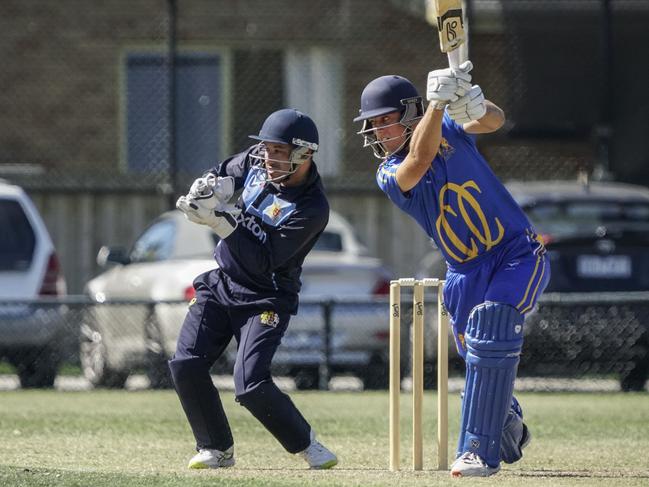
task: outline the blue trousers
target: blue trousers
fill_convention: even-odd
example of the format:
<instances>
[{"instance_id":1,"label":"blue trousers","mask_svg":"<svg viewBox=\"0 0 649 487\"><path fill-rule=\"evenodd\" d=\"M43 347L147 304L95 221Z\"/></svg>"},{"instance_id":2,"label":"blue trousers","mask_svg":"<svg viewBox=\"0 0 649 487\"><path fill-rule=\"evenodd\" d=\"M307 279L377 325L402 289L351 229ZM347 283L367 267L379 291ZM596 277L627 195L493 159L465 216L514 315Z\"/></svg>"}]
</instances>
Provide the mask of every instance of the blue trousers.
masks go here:
<instances>
[{"instance_id":1,"label":"blue trousers","mask_svg":"<svg viewBox=\"0 0 649 487\"><path fill-rule=\"evenodd\" d=\"M523 441L522 417L515 439L508 431L504 453L501 449L502 431L507 419L512 402L517 403L512 396L522 341L522 322L526 313L530 312L549 281L550 271L543 245L531 235L523 235L494 252L485 259L459 272L449 270L444 290L444 299L451 318L456 345L459 353L467 362L467 389L463 397L461 427L458 445L458 456L467 451L477 452L491 467L496 467L501 460L514 461L521 456L519 442ZM465 335L470 320L472 326ZM510 455L513 450L518 455ZM473 309L475 313L469 318Z\"/></svg>"},{"instance_id":2,"label":"blue trousers","mask_svg":"<svg viewBox=\"0 0 649 487\"><path fill-rule=\"evenodd\" d=\"M289 323L290 315L267 310L223 306L207 286L196 282L196 298L190 305L179 336L175 353L169 364L175 388L196 440L197 449L206 448L224 450L233 445L233 436L217 390L210 377L210 368L225 350L233 337L237 342L237 355L234 368L235 399L250 411L276 438L289 453L296 453L305 449L310 443L310 426L287 395L281 392L272 381L270 370L271 362Z\"/></svg>"},{"instance_id":3,"label":"blue trousers","mask_svg":"<svg viewBox=\"0 0 649 487\"><path fill-rule=\"evenodd\" d=\"M466 359L466 347L464 337L469 315L474 307L487 301L506 304L516 308L523 316L531 311L548 283L550 276L550 266L543 247L533 236L521 235L519 238L500 249L479 264L467 271L460 272L448 271L443 292L446 307L449 313L458 352L462 357Z\"/></svg>"}]
</instances>

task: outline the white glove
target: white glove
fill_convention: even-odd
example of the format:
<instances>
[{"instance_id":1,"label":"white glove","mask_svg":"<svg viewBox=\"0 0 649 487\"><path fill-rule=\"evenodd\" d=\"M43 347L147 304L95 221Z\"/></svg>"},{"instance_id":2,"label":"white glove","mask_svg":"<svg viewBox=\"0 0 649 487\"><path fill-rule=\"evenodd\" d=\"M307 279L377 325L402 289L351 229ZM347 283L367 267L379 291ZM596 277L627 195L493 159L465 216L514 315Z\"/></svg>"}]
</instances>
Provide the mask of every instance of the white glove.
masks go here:
<instances>
[{"instance_id":1,"label":"white glove","mask_svg":"<svg viewBox=\"0 0 649 487\"><path fill-rule=\"evenodd\" d=\"M427 92L427 100L434 103L436 109L442 109L449 103L457 100L468 92L471 88L471 75L469 74L473 67L471 61L465 61L455 70L448 68L432 71L428 73Z\"/></svg>"},{"instance_id":2,"label":"white glove","mask_svg":"<svg viewBox=\"0 0 649 487\"><path fill-rule=\"evenodd\" d=\"M470 89L469 93L448 105L447 112L454 121L459 124L463 124L471 121L480 119L485 115L487 110L483 93L479 85L475 85Z\"/></svg>"},{"instance_id":3,"label":"white glove","mask_svg":"<svg viewBox=\"0 0 649 487\"><path fill-rule=\"evenodd\" d=\"M195 199L190 195L182 196L177 200L176 206L185 216L191 222L208 226L221 238L225 238L231 234L237 227L237 218L241 210L232 205L225 203L219 203L214 207L210 206L213 200L199 199Z\"/></svg>"},{"instance_id":4,"label":"white glove","mask_svg":"<svg viewBox=\"0 0 649 487\"><path fill-rule=\"evenodd\" d=\"M207 207L214 207L221 203L227 202L232 196L234 192L234 178L230 176L224 177L217 177L211 173L203 177L196 179L192 184L188 196L194 199L204 201Z\"/></svg>"}]
</instances>

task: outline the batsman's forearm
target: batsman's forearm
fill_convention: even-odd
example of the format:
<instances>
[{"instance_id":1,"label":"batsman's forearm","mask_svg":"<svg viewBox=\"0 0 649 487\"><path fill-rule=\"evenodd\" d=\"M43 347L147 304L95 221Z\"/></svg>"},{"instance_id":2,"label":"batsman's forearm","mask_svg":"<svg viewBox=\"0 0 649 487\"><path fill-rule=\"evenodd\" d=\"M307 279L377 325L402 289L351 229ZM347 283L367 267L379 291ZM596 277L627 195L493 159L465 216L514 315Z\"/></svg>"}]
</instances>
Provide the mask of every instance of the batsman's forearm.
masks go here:
<instances>
[{"instance_id":1,"label":"batsman's forearm","mask_svg":"<svg viewBox=\"0 0 649 487\"><path fill-rule=\"evenodd\" d=\"M413 132L410 148L410 152L417 161L429 167L432 160L438 152L442 137L442 125L444 110L436 110L432 102L427 109L421 121Z\"/></svg>"},{"instance_id":2,"label":"batsman's forearm","mask_svg":"<svg viewBox=\"0 0 649 487\"><path fill-rule=\"evenodd\" d=\"M503 110L492 102L485 100L486 112L484 116L478 120L475 120L464 124L464 131L471 134L483 134L495 132L504 125L506 118Z\"/></svg>"},{"instance_id":3,"label":"batsman's forearm","mask_svg":"<svg viewBox=\"0 0 649 487\"><path fill-rule=\"evenodd\" d=\"M397 182L401 190L405 192L413 188L419 181L430 167L440 147L442 136L442 122L444 114L444 110L436 110L432 104L427 109L422 119L414 130L410 143L409 152L404 161L397 170L396 175Z\"/></svg>"}]
</instances>

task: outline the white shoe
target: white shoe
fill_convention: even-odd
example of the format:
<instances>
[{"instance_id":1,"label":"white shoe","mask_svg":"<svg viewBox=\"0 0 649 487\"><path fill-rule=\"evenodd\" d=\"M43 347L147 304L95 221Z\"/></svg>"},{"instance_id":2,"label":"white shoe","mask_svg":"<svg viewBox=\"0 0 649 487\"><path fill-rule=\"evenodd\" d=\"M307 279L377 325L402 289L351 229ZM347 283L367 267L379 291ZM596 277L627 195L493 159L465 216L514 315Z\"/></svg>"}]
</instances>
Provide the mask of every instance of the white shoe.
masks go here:
<instances>
[{"instance_id":1,"label":"white shoe","mask_svg":"<svg viewBox=\"0 0 649 487\"><path fill-rule=\"evenodd\" d=\"M338 459L334 454L315 439L315 434L312 429L310 434L311 444L303 451L298 453L298 455L302 456L309 465L311 469L328 469L333 467L338 464Z\"/></svg>"},{"instance_id":2,"label":"white shoe","mask_svg":"<svg viewBox=\"0 0 649 487\"><path fill-rule=\"evenodd\" d=\"M465 452L458 458L454 462L451 467L451 476L456 477L487 477L497 473L500 469L500 464L496 467L491 467L478 455L472 452Z\"/></svg>"},{"instance_id":3,"label":"white shoe","mask_svg":"<svg viewBox=\"0 0 649 487\"><path fill-rule=\"evenodd\" d=\"M188 468L193 469L222 468L232 467L236 463L233 454L233 446L224 451L221 451L213 449L200 449L198 453L189 461Z\"/></svg>"}]
</instances>

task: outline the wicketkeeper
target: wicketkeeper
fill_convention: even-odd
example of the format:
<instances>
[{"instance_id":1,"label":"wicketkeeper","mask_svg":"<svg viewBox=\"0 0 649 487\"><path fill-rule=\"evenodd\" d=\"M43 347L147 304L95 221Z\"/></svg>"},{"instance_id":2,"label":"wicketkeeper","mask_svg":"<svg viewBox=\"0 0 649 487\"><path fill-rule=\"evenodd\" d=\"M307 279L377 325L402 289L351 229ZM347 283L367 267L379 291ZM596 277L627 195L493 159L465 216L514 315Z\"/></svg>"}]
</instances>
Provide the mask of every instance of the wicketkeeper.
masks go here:
<instances>
[{"instance_id":1,"label":"wicketkeeper","mask_svg":"<svg viewBox=\"0 0 649 487\"><path fill-rule=\"evenodd\" d=\"M414 85L405 78L394 75L383 76L370 82L362 92L360 114L354 121L364 123L360 134L381 160L376 181L393 203L413 218L436 243L449 265L443 298L450 314L457 347L466 364L466 385L462 403L462 418L456 459L451 468L452 476L489 476L499 471L501 461L511 463L519 460L531 437L513 390L523 339L523 321L548 283L550 271L544 247L524 213L492 171L476 147L474 135L498 130L505 121L503 110L485 99L480 87L471 83L472 64L468 60L456 70L449 68L432 71L428 74L427 97L429 104L426 109Z\"/></svg>"},{"instance_id":2,"label":"wicketkeeper","mask_svg":"<svg viewBox=\"0 0 649 487\"><path fill-rule=\"evenodd\" d=\"M214 252L218 268L198 276L194 282L196 297L190 306L181 330L176 351L169 364L176 390L194 435L198 453L189 461L189 468L216 468L234 466L234 440L217 390L210 377L210 369L234 336L238 346L234 372L236 401L252 413L289 453L300 454L311 468L327 469L337 464L336 456L316 440L314 431L287 395L281 392L271 379L270 364L288 325L290 316L297 312L302 263L328 222L329 208L313 158L319 143L317 127L309 116L292 109L284 109L273 113L265 120L258 135L249 136L260 142L229 158L194 182L188 194L179 198L177 206L190 221L210 227L221 238ZM228 203L237 190L243 190L237 204Z\"/></svg>"}]
</instances>

